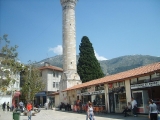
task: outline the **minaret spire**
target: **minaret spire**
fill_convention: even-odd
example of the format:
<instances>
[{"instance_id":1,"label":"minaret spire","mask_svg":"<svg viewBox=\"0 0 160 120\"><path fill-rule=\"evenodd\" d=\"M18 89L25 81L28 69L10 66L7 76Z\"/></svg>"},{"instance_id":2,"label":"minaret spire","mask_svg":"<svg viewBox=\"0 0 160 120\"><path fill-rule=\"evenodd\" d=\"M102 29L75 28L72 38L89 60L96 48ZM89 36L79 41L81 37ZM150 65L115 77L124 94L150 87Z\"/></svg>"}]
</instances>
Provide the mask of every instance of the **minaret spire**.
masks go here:
<instances>
[{"instance_id":1,"label":"minaret spire","mask_svg":"<svg viewBox=\"0 0 160 120\"><path fill-rule=\"evenodd\" d=\"M76 55L76 34L75 17L75 8L77 1L78 0L60 0L62 6L63 16L62 22L63 26L62 28L63 34L62 32L63 44L63 72L64 70L60 83L60 91L65 90L65 89L81 83L82 83L79 76L77 72ZM64 101L65 97L64 93L63 92L63 96L61 92L60 93L60 101L62 102L66 102L68 101Z\"/></svg>"}]
</instances>

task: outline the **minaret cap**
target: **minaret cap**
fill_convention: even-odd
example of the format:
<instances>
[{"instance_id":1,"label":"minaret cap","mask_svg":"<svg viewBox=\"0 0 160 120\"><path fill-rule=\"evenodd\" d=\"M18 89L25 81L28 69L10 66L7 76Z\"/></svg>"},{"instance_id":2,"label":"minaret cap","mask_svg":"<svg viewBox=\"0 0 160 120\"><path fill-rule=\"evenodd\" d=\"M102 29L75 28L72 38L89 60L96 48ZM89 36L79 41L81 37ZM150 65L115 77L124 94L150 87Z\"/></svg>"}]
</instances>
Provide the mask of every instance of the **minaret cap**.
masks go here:
<instances>
[{"instance_id":1,"label":"minaret cap","mask_svg":"<svg viewBox=\"0 0 160 120\"><path fill-rule=\"evenodd\" d=\"M71 7L74 3L74 7L75 6L78 0L60 0L62 7L69 6L71 5Z\"/></svg>"}]
</instances>

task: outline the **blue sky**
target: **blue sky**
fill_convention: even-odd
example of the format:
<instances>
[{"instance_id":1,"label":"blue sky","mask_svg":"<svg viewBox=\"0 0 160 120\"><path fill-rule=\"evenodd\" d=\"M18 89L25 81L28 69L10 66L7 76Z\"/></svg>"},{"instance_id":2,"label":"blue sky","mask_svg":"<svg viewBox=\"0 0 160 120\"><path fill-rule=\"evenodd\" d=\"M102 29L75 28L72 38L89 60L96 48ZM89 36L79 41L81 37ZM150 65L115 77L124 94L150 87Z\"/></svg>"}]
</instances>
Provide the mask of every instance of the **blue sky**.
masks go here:
<instances>
[{"instance_id":1,"label":"blue sky","mask_svg":"<svg viewBox=\"0 0 160 120\"><path fill-rule=\"evenodd\" d=\"M81 42L81 38L84 36L88 36L93 46L96 53L97 59L101 60L114 58L126 55L132 55L139 54L143 55L160 56L160 0L79 0L76 6L76 40L77 54L79 54L79 46ZM18 45L19 60L23 63L27 63L29 60L34 61L39 61L44 59L48 57L52 57L62 53L62 8L59 0L0 0L0 36L3 36L3 34L9 34L8 38L10 39L12 45Z\"/></svg>"}]
</instances>

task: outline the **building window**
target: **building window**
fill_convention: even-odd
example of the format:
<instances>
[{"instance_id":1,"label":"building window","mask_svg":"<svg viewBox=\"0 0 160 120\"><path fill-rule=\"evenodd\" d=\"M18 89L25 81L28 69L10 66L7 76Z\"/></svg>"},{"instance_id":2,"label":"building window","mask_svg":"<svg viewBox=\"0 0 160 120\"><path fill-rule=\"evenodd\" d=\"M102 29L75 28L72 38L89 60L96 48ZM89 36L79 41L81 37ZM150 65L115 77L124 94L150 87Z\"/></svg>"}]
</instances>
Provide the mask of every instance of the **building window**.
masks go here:
<instances>
[{"instance_id":1,"label":"building window","mask_svg":"<svg viewBox=\"0 0 160 120\"><path fill-rule=\"evenodd\" d=\"M120 81L120 86L125 86L125 82L123 80L121 83Z\"/></svg>"},{"instance_id":2,"label":"building window","mask_svg":"<svg viewBox=\"0 0 160 120\"><path fill-rule=\"evenodd\" d=\"M40 72L40 77L42 77L42 72Z\"/></svg>"},{"instance_id":3,"label":"building window","mask_svg":"<svg viewBox=\"0 0 160 120\"><path fill-rule=\"evenodd\" d=\"M150 76L145 76L143 77L139 77L138 79L138 83L140 83L149 82L150 80Z\"/></svg>"},{"instance_id":4,"label":"building window","mask_svg":"<svg viewBox=\"0 0 160 120\"><path fill-rule=\"evenodd\" d=\"M59 88L59 84L60 83L56 82L56 88Z\"/></svg>"},{"instance_id":5,"label":"building window","mask_svg":"<svg viewBox=\"0 0 160 120\"><path fill-rule=\"evenodd\" d=\"M131 84L136 84L137 82L137 78L133 78L132 80L131 78Z\"/></svg>"},{"instance_id":6,"label":"building window","mask_svg":"<svg viewBox=\"0 0 160 120\"><path fill-rule=\"evenodd\" d=\"M160 78L160 74L158 73L153 74L151 76L151 80L154 81L159 80Z\"/></svg>"},{"instance_id":7,"label":"building window","mask_svg":"<svg viewBox=\"0 0 160 120\"><path fill-rule=\"evenodd\" d=\"M55 77L55 72L53 70L53 77Z\"/></svg>"},{"instance_id":8,"label":"building window","mask_svg":"<svg viewBox=\"0 0 160 120\"><path fill-rule=\"evenodd\" d=\"M19 85L17 81L16 83L16 87L17 89Z\"/></svg>"},{"instance_id":9,"label":"building window","mask_svg":"<svg viewBox=\"0 0 160 120\"><path fill-rule=\"evenodd\" d=\"M56 76L58 79L58 72L56 72Z\"/></svg>"},{"instance_id":10,"label":"building window","mask_svg":"<svg viewBox=\"0 0 160 120\"><path fill-rule=\"evenodd\" d=\"M119 82L117 82L113 84L115 88L116 87L119 87Z\"/></svg>"},{"instance_id":11,"label":"building window","mask_svg":"<svg viewBox=\"0 0 160 120\"><path fill-rule=\"evenodd\" d=\"M57 87L56 86L55 82L53 82L53 88Z\"/></svg>"}]
</instances>

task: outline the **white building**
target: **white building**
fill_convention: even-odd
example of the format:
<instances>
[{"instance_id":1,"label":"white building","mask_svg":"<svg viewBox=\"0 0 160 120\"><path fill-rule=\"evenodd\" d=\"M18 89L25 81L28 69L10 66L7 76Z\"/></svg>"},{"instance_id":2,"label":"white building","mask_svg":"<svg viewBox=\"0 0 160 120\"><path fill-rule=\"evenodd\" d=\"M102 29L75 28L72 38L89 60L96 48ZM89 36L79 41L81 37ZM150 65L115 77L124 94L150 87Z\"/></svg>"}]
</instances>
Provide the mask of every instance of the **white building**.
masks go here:
<instances>
[{"instance_id":1,"label":"white building","mask_svg":"<svg viewBox=\"0 0 160 120\"><path fill-rule=\"evenodd\" d=\"M54 104L55 99L52 95L52 93L54 93L58 91L59 91L59 84L63 71L63 69L55 66L51 66L49 63L45 62L43 67L40 67L42 79L45 81L46 85L44 91L37 93L36 96L35 103L38 104L44 105L45 102L49 102L48 103L52 100Z\"/></svg>"},{"instance_id":2,"label":"white building","mask_svg":"<svg viewBox=\"0 0 160 120\"><path fill-rule=\"evenodd\" d=\"M14 105L14 107L19 103L19 99L20 91L19 93L20 89L20 74L18 71L15 75L12 71L11 73L10 76L12 80L11 81L9 86L8 86L4 92L0 90L0 105L4 103L5 101L6 103L9 102L11 107L11 105ZM3 71L1 71L1 73L0 80L1 78L5 80L6 78L4 74L3 75ZM5 71L5 69L3 69L3 67L0 68L1 69ZM12 82L13 81L15 82Z\"/></svg>"}]
</instances>

